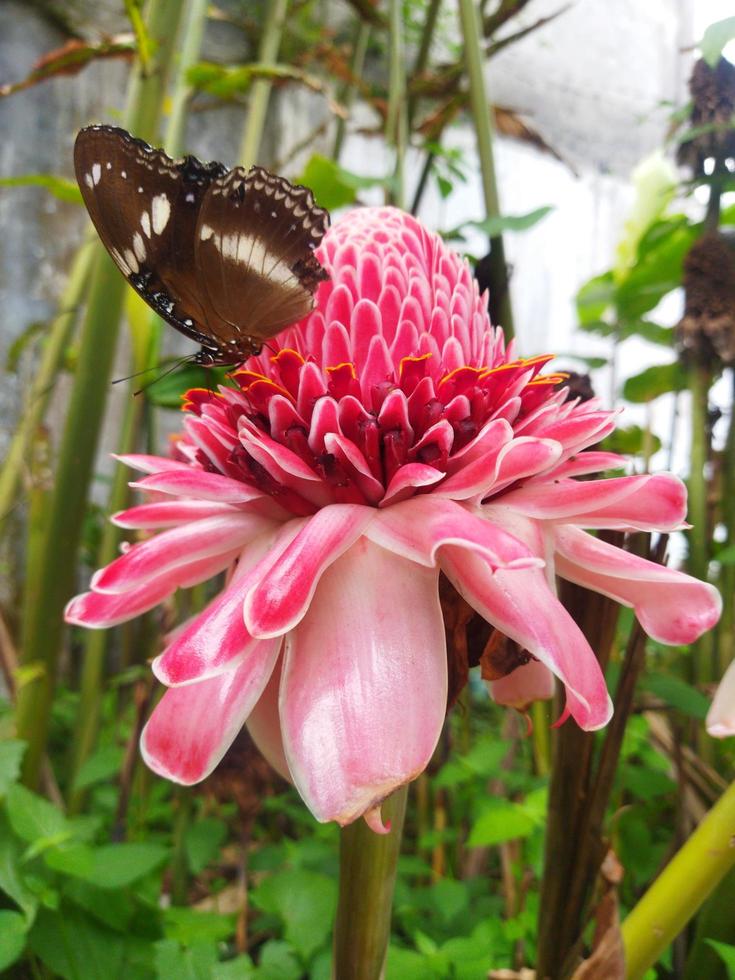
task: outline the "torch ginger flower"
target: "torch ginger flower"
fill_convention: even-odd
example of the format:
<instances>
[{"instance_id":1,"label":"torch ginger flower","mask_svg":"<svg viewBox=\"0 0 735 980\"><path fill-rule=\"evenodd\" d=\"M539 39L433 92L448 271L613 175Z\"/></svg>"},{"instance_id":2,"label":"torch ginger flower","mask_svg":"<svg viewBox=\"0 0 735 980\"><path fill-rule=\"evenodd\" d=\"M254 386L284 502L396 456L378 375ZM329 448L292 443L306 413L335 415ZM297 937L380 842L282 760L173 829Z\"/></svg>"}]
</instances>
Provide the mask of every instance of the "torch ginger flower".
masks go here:
<instances>
[{"instance_id":1,"label":"torch ginger flower","mask_svg":"<svg viewBox=\"0 0 735 980\"><path fill-rule=\"evenodd\" d=\"M315 311L233 374L237 388L189 391L176 460L135 454L122 461L148 474L131 485L152 497L112 518L120 527L158 532L132 545L92 579L90 591L70 601L66 620L92 628L109 627L147 611L175 592L230 569L226 587L199 615L179 628L152 667L167 690L142 734L142 751L149 767L171 780L192 785L212 772L244 722L269 761L294 783L317 820L346 824L363 814L380 829L379 802L426 767L440 734L447 706L447 651L437 587L440 569L476 612L536 658L496 684L498 699L512 704L548 691L553 672L566 688L566 711L587 731L605 725L613 710L599 665L579 628L555 596L555 574L632 606L647 633L663 643L690 643L717 621L721 601L713 587L602 542L584 529L669 530L681 527L685 516L685 486L671 474L580 481L575 478L621 465L620 456L586 449L614 430L614 416L596 401L566 401L557 376L541 373L549 357L518 359L491 322L467 264L413 218L393 208L354 210L328 231L318 253L331 278L319 287Z\"/></svg>"}]
</instances>

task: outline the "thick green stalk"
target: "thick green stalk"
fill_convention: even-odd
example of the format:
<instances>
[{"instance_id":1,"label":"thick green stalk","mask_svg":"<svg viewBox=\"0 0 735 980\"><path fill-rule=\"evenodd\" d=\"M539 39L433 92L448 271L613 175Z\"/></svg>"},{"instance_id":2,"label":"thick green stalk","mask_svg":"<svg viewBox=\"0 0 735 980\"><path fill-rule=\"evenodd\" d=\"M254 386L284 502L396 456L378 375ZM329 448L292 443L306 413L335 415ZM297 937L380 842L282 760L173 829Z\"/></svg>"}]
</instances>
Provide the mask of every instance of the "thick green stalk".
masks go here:
<instances>
[{"instance_id":1,"label":"thick green stalk","mask_svg":"<svg viewBox=\"0 0 735 980\"><path fill-rule=\"evenodd\" d=\"M386 141L395 151L394 183L388 198L399 207L404 206L405 178L405 156L407 140L405 95L406 91L402 6L401 0L389 0L389 81L388 102L385 131Z\"/></svg>"},{"instance_id":2,"label":"thick green stalk","mask_svg":"<svg viewBox=\"0 0 735 980\"><path fill-rule=\"evenodd\" d=\"M713 890L735 864L735 847L733 843L733 829L735 825L735 783L733 783L710 811L623 922L622 933L625 950L628 980L639 980L655 962L696 913Z\"/></svg>"},{"instance_id":3,"label":"thick green stalk","mask_svg":"<svg viewBox=\"0 0 735 980\"><path fill-rule=\"evenodd\" d=\"M0 528L15 504L30 446L48 405L66 348L77 320L78 309L84 297L94 252L91 238L79 248L74 260L69 277L59 303L59 311L52 323L44 345L39 366L35 374L19 424L14 434L0 474Z\"/></svg>"},{"instance_id":4,"label":"thick green stalk","mask_svg":"<svg viewBox=\"0 0 735 980\"><path fill-rule=\"evenodd\" d=\"M441 0L429 0L426 12L417 54L412 73L414 79L420 77L427 67L431 46L441 4ZM414 118L417 100L415 96L410 96L408 100L407 113L409 129Z\"/></svg>"},{"instance_id":5,"label":"thick green stalk","mask_svg":"<svg viewBox=\"0 0 735 980\"><path fill-rule=\"evenodd\" d=\"M335 926L333 976L339 980L378 980L383 971L390 932L392 900L407 797L407 785L395 791L382 805L383 822L391 821L390 834L380 835L371 831L362 819L341 830L339 899Z\"/></svg>"},{"instance_id":6,"label":"thick green stalk","mask_svg":"<svg viewBox=\"0 0 735 980\"><path fill-rule=\"evenodd\" d=\"M79 360L60 449L54 489L49 506L37 598L23 624L22 664L38 669L37 680L24 686L19 693L17 715L18 735L29 743L24 762L24 779L29 786L36 786L48 734L49 717L55 683L58 658L63 636L62 608L74 589L76 559L86 507L87 490L91 478L108 390L108 383L114 355L126 281L108 256L100 251L94 268L85 320L80 339ZM136 67L130 88L125 127L146 139L154 139L171 53L174 48L181 5L174 0L151 0L147 25L152 38L159 44L156 64L145 79Z\"/></svg>"},{"instance_id":7,"label":"thick green stalk","mask_svg":"<svg viewBox=\"0 0 735 980\"><path fill-rule=\"evenodd\" d=\"M470 103L476 135L482 178L482 182L487 217L500 216L500 207L494 161L492 109L487 94L483 65L483 52L477 11L473 0L459 0L459 9L470 95ZM502 236L495 236L490 242L494 265L496 269L497 288L502 292L498 300L498 321L509 341L515 334L507 280L505 257Z\"/></svg>"},{"instance_id":8,"label":"thick green stalk","mask_svg":"<svg viewBox=\"0 0 735 980\"><path fill-rule=\"evenodd\" d=\"M358 78L362 75L370 32L370 25L365 21L360 19L357 24L351 68L351 74L353 78ZM346 131L346 119L340 115L337 119L335 138L332 154L333 159L338 162ZM355 84L351 82L341 88L337 99L345 109L349 110L354 100L355 92Z\"/></svg>"},{"instance_id":9,"label":"thick green stalk","mask_svg":"<svg viewBox=\"0 0 735 980\"><path fill-rule=\"evenodd\" d=\"M271 88L271 80L260 77L252 83L248 107L248 115L240 151L240 163L247 168L258 161ZM266 14L258 54L258 63L263 66L276 64L287 10L287 0L269 0L266 7Z\"/></svg>"}]
</instances>

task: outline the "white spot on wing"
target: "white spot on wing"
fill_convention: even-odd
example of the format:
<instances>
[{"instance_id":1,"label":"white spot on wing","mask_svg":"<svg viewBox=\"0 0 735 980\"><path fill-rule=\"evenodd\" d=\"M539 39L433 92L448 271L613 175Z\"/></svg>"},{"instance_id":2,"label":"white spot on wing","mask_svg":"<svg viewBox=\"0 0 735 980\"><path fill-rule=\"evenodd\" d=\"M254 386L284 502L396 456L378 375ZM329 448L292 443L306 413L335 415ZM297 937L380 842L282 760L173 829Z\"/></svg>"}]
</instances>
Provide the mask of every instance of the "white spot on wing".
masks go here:
<instances>
[{"instance_id":1,"label":"white spot on wing","mask_svg":"<svg viewBox=\"0 0 735 980\"><path fill-rule=\"evenodd\" d=\"M192 193L187 193L185 197L186 202L189 203L193 203L195 200L195 195Z\"/></svg>"},{"instance_id":2,"label":"white spot on wing","mask_svg":"<svg viewBox=\"0 0 735 980\"><path fill-rule=\"evenodd\" d=\"M203 224L201 228L200 235L200 240L204 241L212 237L214 233L213 229L210 225Z\"/></svg>"},{"instance_id":3,"label":"white spot on wing","mask_svg":"<svg viewBox=\"0 0 735 980\"><path fill-rule=\"evenodd\" d=\"M152 204L152 222L153 230L158 236L162 233L166 226L170 218L171 208L169 200L166 194L162 193L153 197Z\"/></svg>"},{"instance_id":4,"label":"white spot on wing","mask_svg":"<svg viewBox=\"0 0 735 980\"><path fill-rule=\"evenodd\" d=\"M151 230L150 217L147 211L143 211L141 217L140 222L144 232L149 239L151 236Z\"/></svg>"},{"instance_id":5,"label":"white spot on wing","mask_svg":"<svg viewBox=\"0 0 735 980\"><path fill-rule=\"evenodd\" d=\"M87 173L84 178L85 183L90 189L94 187L94 183L91 174Z\"/></svg>"},{"instance_id":6,"label":"white spot on wing","mask_svg":"<svg viewBox=\"0 0 735 980\"><path fill-rule=\"evenodd\" d=\"M298 287L298 282L294 282L294 275L288 265L277 257L270 253L261 240L253 236L237 233L215 237L215 242L223 258L248 267L249 271L257 275L280 285L293 284L294 288ZM203 226L202 233L207 226Z\"/></svg>"},{"instance_id":7,"label":"white spot on wing","mask_svg":"<svg viewBox=\"0 0 735 980\"><path fill-rule=\"evenodd\" d=\"M126 249L124 252L125 261L129 267L132 272L136 273L139 271L139 267L138 262L134 254L130 249Z\"/></svg>"},{"instance_id":8,"label":"white spot on wing","mask_svg":"<svg viewBox=\"0 0 735 980\"><path fill-rule=\"evenodd\" d=\"M107 170L111 170L112 168L112 163L108 161L106 164L106 168Z\"/></svg>"},{"instance_id":9,"label":"white spot on wing","mask_svg":"<svg viewBox=\"0 0 735 980\"><path fill-rule=\"evenodd\" d=\"M139 262L143 262L146 257L146 251L143 239L140 233L136 231L133 236L133 248L135 255Z\"/></svg>"},{"instance_id":10,"label":"white spot on wing","mask_svg":"<svg viewBox=\"0 0 735 980\"><path fill-rule=\"evenodd\" d=\"M111 248L110 253L117 265L126 276L130 275L132 270L128 264L116 248Z\"/></svg>"},{"instance_id":11,"label":"white spot on wing","mask_svg":"<svg viewBox=\"0 0 735 980\"><path fill-rule=\"evenodd\" d=\"M92 165L92 179L95 186L99 181L101 177L101 166L98 162Z\"/></svg>"},{"instance_id":12,"label":"white spot on wing","mask_svg":"<svg viewBox=\"0 0 735 980\"><path fill-rule=\"evenodd\" d=\"M122 170L121 172L121 176L123 179L127 179L127 174L125 170Z\"/></svg>"}]
</instances>

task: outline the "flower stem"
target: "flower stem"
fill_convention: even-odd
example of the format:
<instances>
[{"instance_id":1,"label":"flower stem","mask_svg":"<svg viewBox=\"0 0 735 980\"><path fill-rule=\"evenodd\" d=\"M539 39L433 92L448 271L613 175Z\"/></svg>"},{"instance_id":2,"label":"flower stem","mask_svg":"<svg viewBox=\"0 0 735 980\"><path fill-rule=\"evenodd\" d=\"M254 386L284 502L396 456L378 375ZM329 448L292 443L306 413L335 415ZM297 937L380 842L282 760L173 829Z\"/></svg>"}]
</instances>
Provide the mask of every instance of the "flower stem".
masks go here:
<instances>
[{"instance_id":1,"label":"flower stem","mask_svg":"<svg viewBox=\"0 0 735 980\"><path fill-rule=\"evenodd\" d=\"M36 600L23 621L22 665L36 669L36 679L19 690L17 713L18 735L29 743L24 762L24 779L29 786L36 786L45 749L63 629L62 615L64 604L73 591L76 558L86 507L86 498L107 396L107 386L116 344L125 281L110 258L98 250L80 342L79 359L60 450L55 482L46 522ZM159 43L156 68L144 77L138 65L130 84L126 127L146 139L153 139L161 110L168 64L175 44L181 5L173 0L151 0L148 24L151 37Z\"/></svg>"},{"instance_id":2,"label":"flower stem","mask_svg":"<svg viewBox=\"0 0 735 980\"><path fill-rule=\"evenodd\" d=\"M390 833L383 835L374 833L363 820L359 820L341 830L339 896L335 928L333 977L343 980L378 980L384 967L390 931L392 900L407 797L407 785L396 790L382 805L383 821L392 823Z\"/></svg>"},{"instance_id":3,"label":"flower stem","mask_svg":"<svg viewBox=\"0 0 735 980\"><path fill-rule=\"evenodd\" d=\"M733 842L733 829L735 825L735 783L733 783L704 818L695 831L636 905L622 924L622 935L625 948L628 980L641 978L695 914L712 891L735 864L735 846Z\"/></svg>"},{"instance_id":4,"label":"flower stem","mask_svg":"<svg viewBox=\"0 0 735 980\"><path fill-rule=\"evenodd\" d=\"M728 546L735 546L735 371L731 371L732 388L729 426L723 456L723 467L721 500L722 518L727 532L726 541ZM718 661L718 675L723 674L733 657L735 646L733 632L735 628L735 564L725 564L721 566L719 586L723 597L723 615L717 631L718 643L717 651Z\"/></svg>"},{"instance_id":5,"label":"flower stem","mask_svg":"<svg viewBox=\"0 0 735 980\"><path fill-rule=\"evenodd\" d=\"M270 79L258 78L252 84L248 107L248 115L240 151L240 162L244 167L249 167L258 161L271 87ZM280 46L287 8L287 0L269 0L266 6L265 20L258 53L258 64L263 65L271 65L275 64Z\"/></svg>"},{"instance_id":6,"label":"flower stem","mask_svg":"<svg viewBox=\"0 0 735 980\"><path fill-rule=\"evenodd\" d=\"M477 10L473 0L459 0L460 21L464 41L465 61L469 83L470 101L476 136L478 154L480 162L486 213L488 217L500 215L500 209L493 153L493 133L492 110L487 94L483 66L483 54ZM508 341L515 335L508 287L504 248L502 236L492 237L490 242L497 287L501 292L498 298L498 319Z\"/></svg>"}]
</instances>

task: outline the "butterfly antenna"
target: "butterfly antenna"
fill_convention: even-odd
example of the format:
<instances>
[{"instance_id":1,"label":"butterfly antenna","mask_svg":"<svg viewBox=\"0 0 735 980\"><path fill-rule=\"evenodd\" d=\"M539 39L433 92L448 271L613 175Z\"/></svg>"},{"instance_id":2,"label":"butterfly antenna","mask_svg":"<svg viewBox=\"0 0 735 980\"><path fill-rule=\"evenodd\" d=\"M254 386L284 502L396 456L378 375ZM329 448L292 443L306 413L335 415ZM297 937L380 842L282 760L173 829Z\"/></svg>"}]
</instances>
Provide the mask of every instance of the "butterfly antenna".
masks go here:
<instances>
[{"instance_id":1,"label":"butterfly antenna","mask_svg":"<svg viewBox=\"0 0 735 980\"><path fill-rule=\"evenodd\" d=\"M136 397L141 394L185 364L193 361L196 355L190 355L177 361L170 367L151 381L133 393L134 397ZM131 376L135 377L136 375Z\"/></svg>"}]
</instances>

